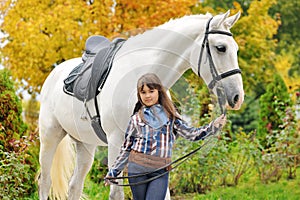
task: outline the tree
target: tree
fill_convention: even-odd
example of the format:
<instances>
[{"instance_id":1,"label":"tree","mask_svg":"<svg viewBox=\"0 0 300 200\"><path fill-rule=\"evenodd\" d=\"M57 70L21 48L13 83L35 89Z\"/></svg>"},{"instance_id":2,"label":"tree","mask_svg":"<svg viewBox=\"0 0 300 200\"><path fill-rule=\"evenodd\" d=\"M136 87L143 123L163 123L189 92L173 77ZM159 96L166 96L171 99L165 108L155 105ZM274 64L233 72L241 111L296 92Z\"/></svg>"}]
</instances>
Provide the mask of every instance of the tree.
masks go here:
<instances>
[{"instance_id":1,"label":"tree","mask_svg":"<svg viewBox=\"0 0 300 200\"><path fill-rule=\"evenodd\" d=\"M291 52L289 52L281 51L280 55L278 56L277 57L275 65L276 69L281 75L287 87L290 94L293 94L292 97L293 100L296 100L296 91L299 91L300 89L300 76L296 75L298 74L291 75L290 72L292 70L296 63L295 62L296 58L294 54Z\"/></svg>"},{"instance_id":2,"label":"tree","mask_svg":"<svg viewBox=\"0 0 300 200\"><path fill-rule=\"evenodd\" d=\"M110 36L111 32L110 23L111 8L113 4L113 1L88 1L63 0L53 1L17 0L19 1L7 0L1 11L5 19L0 28L8 35L4 39L8 42L2 50L4 58L3 65L12 71L13 77L24 87L30 92L39 91L43 82L53 68L58 64L70 58L81 56L84 47L85 41L90 35L95 34Z\"/></svg>"},{"instance_id":3,"label":"tree","mask_svg":"<svg viewBox=\"0 0 300 200\"><path fill-rule=\"evenodd\" d=\"M215 10L223 10L233 9L235 8L234 4L237 3L241 5L242 10L247 11L249 7L252 1L253 0L221 0L223 1L217 0L205 0L204 3L205 7L206 6L212 7Z\"/></svg>"},{"instance_id":4,"label":"tree","mask_svg":"<svg viewBox=\"0 0 300 200\"><path fill-rule=\"evenodd\" d=\"M247 11L247 15L241 18L233 29L233 33L238 36L236 36L236 42L240 45L239 56L239 61L241 68L243 71L243 76L246 84L245 91L255 91L260 83L270 82L271 75L275 72L274 63L276 56L275 52L276 44L276 40L273 39L273 37L277 32L279 22L275 21L272 17L267 14L270 8L276 1L261 0L263 1L253 1Z\"/></svg>"},{"instance_id":5,"label":"tree","mask_svg":"<svg viewBox=\"0 0 300 200\"><path fill-rule=\"evenodd\" d=\"M300 82L299 84L300 76L300 34L299 36L300 28L299 24L300 18L299 14L300 10L300 2L296 0L287 1L281 0L277 0L277 4L273 5L270 10L270 14L275 18L279 18L281 22L279 27L278 32L275 37L279 42L277 49L276 47L277 54L280 55L276 63L276 68L280 73L284 75L283 78L290 91L290 92L295 91L300 89Z\"/></svg>"},{"instance_id":6,"label":"tree","mask_svg":"<svg viewBox=\"0 0 300 200\"><path fill-rule=\"evenodd\" d=\"M280 26L276 35L276 37L279 41L281 43L286 46L295 44L295 40L299 42L300 38L299 31L300 31L300 27L298 25L300 18L299 14L300 10L300 2L297 0L292 0L288 1L282 0L277 0L277 3L272 6L270 10L270 15L274 17L275 18L280 18L281 22Z\"/></svg>"},{"instance_id":7,"label":"tree","mask_svg":"<svg viewBox=\"0 0 300 200\"><path fill-rule=\"evenodd\" d=\"M112 22L115 26L114 33L123 33L127 36L135 35L144 31L149 28L157 26L163 23L168 21L173 18L181 17L187 14L191 14L190 7L194 6L197 2L197 0L176 0L178 1L170 0L144 0L143 2L127 0L116 0L115 12L112 18Z\"/></svg>"}]
</instances>

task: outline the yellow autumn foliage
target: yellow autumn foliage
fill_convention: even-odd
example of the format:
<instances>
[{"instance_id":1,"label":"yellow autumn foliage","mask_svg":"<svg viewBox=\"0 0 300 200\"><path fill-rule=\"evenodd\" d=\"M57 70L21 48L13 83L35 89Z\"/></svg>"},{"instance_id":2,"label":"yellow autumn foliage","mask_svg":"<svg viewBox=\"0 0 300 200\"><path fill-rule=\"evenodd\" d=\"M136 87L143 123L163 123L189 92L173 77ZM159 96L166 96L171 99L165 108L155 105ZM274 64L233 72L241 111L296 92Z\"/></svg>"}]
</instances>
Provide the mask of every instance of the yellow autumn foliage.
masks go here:
<instances>
[{"instance_id":1,"label":"yellow autumn foliage","mask_svg":"<svg viewBox=\"0 0 300 200\"><path fill-rule=\"evenodd\" d=\"M294 59L293 55L284 53L284 54L277 56L277 58L275 64L276 69L283 79L287 87L290 94L292 94L293 101L296 98L295 93L300 87L300 79L299 77L289 76L289 71L294 61Z\"/></svg>"},{"instance_id":2,"label":"yellow autumn foliage","mask_svg":"<svg viewBox=\"0 0 300 200\"><path fill-rule=\"evenodd\" d=\"M1 51L5 59L3 59L3 65L12 71L13 76L21 86L30 91L39 91L45 79L53 68L58 64L71 58L81 56L87 38L92 35L102 35L111 39L116 36L128 37L144 31L150 27L156 26L165 22L172 18L179 17L190 13L190 7L196 4L198 0L146 0L142 1L120 0L83 1L71 0L58 0L54 1L44 0L39 1L33 0L7 0L0 3L1 8L0 12L4 17L4 21L0 28L9 36L3 39L10 41Z\"/></svg>"},{"instance_id":3,"label":"yellow autumn foliage","mask_svg":"<svg viewBox=\"0 0 300 200\"><path fill-rule=\"evenodd\" d=\"M2 28L8 35L7 40L10 42L1 50L5 58L3 65L11 70L14 77L21 83L29 90L38 91L53 67L63 61L71 58L80 56L84 48L84 43L88 36L93 34L110 35L110 16L112 1L96 1L92 5L84 1L68 0L47 1L23 0L14 1L8 0L5 7L5 16Z\"/></svg>"}]
</instances>

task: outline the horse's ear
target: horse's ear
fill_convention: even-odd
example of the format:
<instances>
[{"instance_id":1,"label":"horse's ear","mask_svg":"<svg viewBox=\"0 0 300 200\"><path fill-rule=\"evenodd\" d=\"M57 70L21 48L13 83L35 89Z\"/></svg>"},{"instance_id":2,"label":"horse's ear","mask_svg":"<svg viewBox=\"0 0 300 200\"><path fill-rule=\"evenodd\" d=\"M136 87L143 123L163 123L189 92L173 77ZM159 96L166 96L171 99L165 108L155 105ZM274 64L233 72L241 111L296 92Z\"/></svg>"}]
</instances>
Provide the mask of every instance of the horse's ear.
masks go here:
<instances>
[{"instance_id":1,"label":"horse's ear","mask_svg":"<svg viewBox=\"0 0 300 200\"><path fill-rule=\"evenodd\" d=\"M225 19L224 24L225 27L229 29L235 24L240 17L240 11L234 15L229 17Z\"/></svg>"},{"instance_id":2,"label":"horse's ear","mask_svg":"<svg viewBox=\"0 0 300 200\"><path fill-rule=\"evenodd\" d=\"M217 29L218 28L222 25L222 24L227 18L230 14L230 10L229 9L226 13L218 15L216 15L213 19L211 23L211 27L213 27Z\"/></svg>"}]
</instances>

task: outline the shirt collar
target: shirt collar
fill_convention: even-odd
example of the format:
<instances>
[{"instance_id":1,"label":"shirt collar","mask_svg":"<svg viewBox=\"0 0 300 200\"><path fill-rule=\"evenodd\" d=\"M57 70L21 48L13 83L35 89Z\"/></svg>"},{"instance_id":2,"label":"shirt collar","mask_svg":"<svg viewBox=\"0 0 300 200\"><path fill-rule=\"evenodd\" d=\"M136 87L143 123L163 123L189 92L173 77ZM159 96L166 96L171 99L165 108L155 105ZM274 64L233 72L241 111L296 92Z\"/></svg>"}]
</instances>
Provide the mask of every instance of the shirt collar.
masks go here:
<instances>
[{"instance_id":1,"label":"shirt collar","mask_svg":"<svg viewBox=\"0 0 300 200\"><path fill-rule=\"evenodd\" d=\"M147 123L148 124L152 127L156 129L160 128L167 123L169 119L168 119L167 115L164 110L162 106L160 104L156 104L150 107L145 107L143 108L144 118Z\"/></svg>"}]
</instances>

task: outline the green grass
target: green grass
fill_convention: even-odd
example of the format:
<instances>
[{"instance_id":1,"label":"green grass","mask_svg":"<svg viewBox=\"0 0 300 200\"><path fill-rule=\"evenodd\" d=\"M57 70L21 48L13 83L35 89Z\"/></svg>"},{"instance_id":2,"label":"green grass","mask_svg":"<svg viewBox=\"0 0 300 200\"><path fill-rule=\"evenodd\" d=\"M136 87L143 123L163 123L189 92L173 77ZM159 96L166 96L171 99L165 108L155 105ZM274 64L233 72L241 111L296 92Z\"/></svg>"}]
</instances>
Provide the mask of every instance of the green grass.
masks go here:
<instances>
[{"instance_id":1,"label":"green grass","mask_svg":"<svg viewBox=\"0 0 300 200\"><path fill-rule=\"evenodd\" d=\"M216 188L206 194L177 194L176 196L172 196L172 200L300 200L300 180L295 180L282 180L277 183L262 184L260 181L249 181L241 182L238 186L234 187L222 187ZM86 199L93 200L107 200L109 192L109 187L104 187L103 183L99 184L96 184L91 181L87 179L86 181L85 192L89 197ZM130 195L130 191L128 187L124 189L128 200Z\"/></svg>"},{"instance_id":2,"label":"green grass","mask_svg":"<svg viewBox=\"0 0 300 200\"><path fill-rule=\"evenodd\" d=\"M84 194L86 195L86 199L91 200L108 200L109 198L109 193L110 187L108 186L104 186L104 181L97 184L90 180L89 176L88 176L85 181ZM124 187L125 198L128 199L130 199L131 195L130 188L128 187Z\"/></svg>"},{"instance_id":3,"label":"green grass","mask_svg":"<svg viewBox=\"0 0 300 200\"><path fill-rule=\"evenodd\" d=\"M202 200L300 200L300 184L299 180L282 180L277 183L262 184L261 182L250 183L244 182L246 183L241 183L235 187L221 187L217 188L210 192L204 195L196 194L192 197L186 198L183 199Z\"/></svg>"},{"instance_id":4,"label":"green grass","mask_svg":"<svg viewBox=\"0 0 300 200\"><path fill-rule=\"evenodd\" d=\"M286 180L282 179L277 183L262 184L260 181L254 180L244 180L235 187L221 187L215 188L211 191L206 194L176 194L176 196L172 195L172 200L300 200L300 178L292 180ZM87 177L85 184L84 192L87 200L109 200L109 187L104 186L103 182L97 184L93 182ZM130 200L131 193L129 187L125 187L125 192L126 200ZM30 197L24 200L38 200L37 192Z\"/></svg>"},{"instance_id":5,"label":"green grass","mask_svg":"<svg viewBox=\"0 0 300 200\"><path fill-rule=\"evenodd\" d=\"M85 183L84 193L87 195L87 199L92 200L104 200L109 199L109 187L105 187L104 184L105 183L96 184L91 181L87 178L86 182Z\"/></svg>"}]
</instances>

